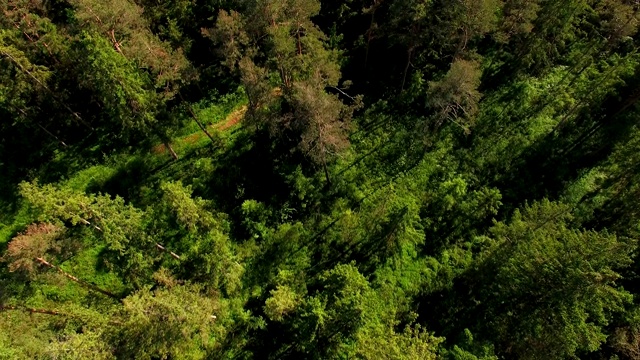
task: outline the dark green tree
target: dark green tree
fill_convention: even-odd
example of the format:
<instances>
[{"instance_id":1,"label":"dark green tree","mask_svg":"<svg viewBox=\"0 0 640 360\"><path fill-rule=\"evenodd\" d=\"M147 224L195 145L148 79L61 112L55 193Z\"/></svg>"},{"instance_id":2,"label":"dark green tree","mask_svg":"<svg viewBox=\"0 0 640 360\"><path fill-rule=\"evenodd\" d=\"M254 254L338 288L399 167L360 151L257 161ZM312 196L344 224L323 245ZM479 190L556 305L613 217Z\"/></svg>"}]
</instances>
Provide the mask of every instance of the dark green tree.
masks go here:
<instances>
[{"instance_id":1,"label":"dark green tree","mask_svg":"<svg viewBox=\"0 0 640 360\"><path fill-rule=\"evenodd\" d=\"M595 352L607 338L606 326L612 313L623 311L632 298L631 294L620 287L617 282L621 279L618 271L631 264L631 255L636 242L603 232L572 229L569 225L571 219L570 208L566 205L551 202L544 200L516 212L508 224L498 222L491 230L491 238L487 238L487 248L479 256L474 275L470 275L469 280L477 283L470 286L468 297L478 305L465 302L470 307L463 311L471 311L477 321L477 332L488 335L505 355L521 358L564 358L582 352Z\"/></svg>"}]
</instances>

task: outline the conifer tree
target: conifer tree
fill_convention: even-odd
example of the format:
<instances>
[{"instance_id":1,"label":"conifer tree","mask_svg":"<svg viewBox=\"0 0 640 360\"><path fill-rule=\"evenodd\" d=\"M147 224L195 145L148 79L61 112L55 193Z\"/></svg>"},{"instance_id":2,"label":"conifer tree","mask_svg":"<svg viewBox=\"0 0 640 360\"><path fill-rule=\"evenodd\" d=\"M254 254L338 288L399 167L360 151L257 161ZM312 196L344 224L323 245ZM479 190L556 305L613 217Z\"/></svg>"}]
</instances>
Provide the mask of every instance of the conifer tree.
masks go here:
<instances>
[{"instance_id":1,"label":"conifer tree","mask_svg":"<svg viewBox=\"0 0 640 360\"><path fill-rule=\"evenodd\" d=\"M543 355L552 358L572 356L581 351L595 351L606 340L605 327L610 313L623 311L625 305L631 301L632 295L617 285L621 275L616 271L631 264L630 254L635 247L635 242L619 238L609 233L572 229L568 224L571 219L568 206L544 200L516 212L509 223L497 223L491 230L492 238L487 249L481 254L477 266L480 284L471 288L471 299L478 302L478 324L486 334L492 333L502 352L510 356L526 359L538 358Z\"/></svg>"}]
</instances>

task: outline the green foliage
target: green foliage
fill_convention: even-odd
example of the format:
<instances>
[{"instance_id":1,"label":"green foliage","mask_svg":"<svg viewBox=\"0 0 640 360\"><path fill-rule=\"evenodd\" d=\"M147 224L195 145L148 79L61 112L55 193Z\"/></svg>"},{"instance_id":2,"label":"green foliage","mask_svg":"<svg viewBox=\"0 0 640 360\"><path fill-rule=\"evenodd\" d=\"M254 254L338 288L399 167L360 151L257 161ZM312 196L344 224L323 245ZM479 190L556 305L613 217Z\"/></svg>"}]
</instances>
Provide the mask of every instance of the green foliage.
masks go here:
<instances>
[{"instance_id":1,"label":"green foliage","mask_svg":"<svg viewBox=\"0 0 640 360\"><path fill-rule=\"evenodd\" d=\"M265 314L273 321L282 321L287 314L288 313L296 309L298 302L296 293L292 291L289 287L280 285L269 293L271 296L265 301Z\"/></svg>"},{"instance_id":2,"label":"green foliage","mask_svg":"<svg viewBox=\"0 0 640 360\"><path fill-rule=\"evenodd\" d=\"M478 110L478 105L481 95L477 89L480 82L480 74L477 64L463 60L457 60L452 63L451 68L441 81L430 83L429 97L428 101L431 106L435 108L437 113L434 128L439 128L444 121L448 120L456 123L463 128L465 132L469 132L469 128L473 122L473 118ZM464 122L462 123L455 122L458 118L462 118Z\"/></svg>"},{"instance_id":3,"label":"green foliage","mask_svg":"<svg viewBox=\"0 0 640 360\"><path fill-rule=\"evenodd\" d=\"M136 287L145 282L152 265L153 259L144 255L144 251L151 248L153 244L144 232L143 213L130 205L126 205L123 199L118 197L114 199L107 195L85 195L66 187L58 188L51 185L40 186L35 183L21 183L21 193L25 198L38 212L38 220L51 222L62 225L67 223L73 226L88 226L107 245L104 259L105 265L122 274Z\"/></svg>"},{"instance_id":4,"label":"green foliage","mask_svg":"<svg viewBox=\"0 0 640 360\"><path fill-rule=\"evenodd\" d=\"M418 326L416 330L408 327L400 334L390 331L392 334L384 333L379 335L367 334L362 336L362 341L358 343L359 348L358 355L364 359L399 359L406 360L429 359L437 359L436 350L440 340L427 333Z\"/></svg>"},{"instance_id":5,"label":"green foliage","mask_svg":"<svg viewBox=\"0 0 640 360\"><path fill-rule=\"evenodd\" d=\"M220 305L212 298L199 294L199 288L186 285L153 291L142 290L124 300L120 316L124 322L114 329L115 340L121 343L118 347L118 357L145 359L175 357L191 359L205 359L209 352L213 351L224 334L223 329L217 322L217 317L223 315L220 310Z\"/></svg>"},{"instance_id":6,"label":"green foliage","mask_svg":"<svg viewBox=\"0 0 640 360\"><path fill-rule=\"evenodd\" d=\"M72 0L66 1L0 0L0 320L0 359L486 359L636 358L639 352L638 276L640 134L638 130L640 65L637 37L640 15L636 2L624 0L465 0L317 1Z\"/></svg>"},{"instance_id":7,"label":"green foliage","mask_svg":"<svg viewBox=\"0 0 640 360\"><path fill-rule=\"evenodd\" d=\"M137 71L136 67L125 58L113 50L107 40L101 37L85 33L77 45L77 57L83 60L78 65L82 72L78 80L80 88L94 92L95 96L108 111L106 118L116 122L125 129L146 130L154 120L153 113L157 104L155 93L149 90L149 78Z\"/></svg>"},{"instance_id":8,"label":"green foliage","mask_svg":"<svg viewBox=\"0 0 640 360\"><path fill-rule=\"evenodd\" d=\"M310 19L320 11L320 2L313 0L293 0L285 3L268 1L255 3L249 11L250 16L244 18L236 12L220 11L215 29L209 32L215 40L222 43L225 63L230 69L239 71L243 85L246 89L249 102L248 117L255 125L267 127L272 136L283 138L289 136L288 128L301 138L296 147L311 160L326 169L327 163L348 146L347 130L351 114L359 105L359 98L353 107L344 106L338 97L325 91L328 86L336 89L341 76L336 52L326 45L326 36ZM252 42L262 44L260 48L248 45ZM325 170L327 181L331 180Z\"/></svg>"},{"instance_id":9,"label":"green foliage","mask_svg":"<svg viewBox=\"0 0 640 360\"><path fill-rule=\"evenodd\" d=\"M551 357L573 356L578 350L589 351L597 350L606 337L603 331L610 313L623 311L625 304L631 301L632 295L619 287L616 282L621 276L615 271L631 264L630 254L636 246L634 242L621 240L605 232L583 231L567 228L566 224L570 219L569 208L565 205L544 201L525 208L522 213L517 210L509 224L499 223L491 229L493 238L487 250L479 256L478 272L492 279L492 284L478 292L478 300L487 306L488 323L482 325L495 331L495 335L509 352L520 358L536 358L544 353Z\"/></svg>"},{"instance_id":10,"label":"green foliage","mask_svg":"<svg viewBox=\"0 0 640 360\"><path fill-rule=\"evenodd\" d=\"M155 87L163 92L166 97L172 97L175 91L176 82L181 81L181 77L186 77L187 61L180 50L176 51L170 48L151 33L145 20L142 16L143 9L134 2L127 0L94 1L90 0L74 0L70 2L76 8L74 14L78 22L88 24L89 29L93 27L111 42L109 47L113 56L133 60L140 66L149 70L152 76ZM105 74L113 74L112 70Z\"/></svg>"},{"instance_id":11,"label":"green foliage","mask_svg":"<svg viewBox=\"0 0 640 360\"><path fill-rule=\"evenodd\" d=\"M176 218L178 223L189 231L206 230L212 229L215 225L215 219L212 214L203 209L207 203L200 198L192 199L190 187L185 187L179 182L172 183L170 182L161 183L160 189L164 192L164 201L166 202Z\"/></svg>"},{"instance_id":12,"label":"green foliage","mask_svg":"<svg viewBox=\"0 0 640 360\"><path fill-rule=\"evenodd\" d=\"M364 304L367 294L370 290L367 280L351 265L338 265L333 269L323 273L318 278L319 291L305 298L299 306L297 311L288 321L291 331L297 332L299 339L293 347L293 351L305 356L313 358L321 358L334 357L342 351L345 344L354 340L357 332L364 322Z\"/></svg>"}]
</instances>

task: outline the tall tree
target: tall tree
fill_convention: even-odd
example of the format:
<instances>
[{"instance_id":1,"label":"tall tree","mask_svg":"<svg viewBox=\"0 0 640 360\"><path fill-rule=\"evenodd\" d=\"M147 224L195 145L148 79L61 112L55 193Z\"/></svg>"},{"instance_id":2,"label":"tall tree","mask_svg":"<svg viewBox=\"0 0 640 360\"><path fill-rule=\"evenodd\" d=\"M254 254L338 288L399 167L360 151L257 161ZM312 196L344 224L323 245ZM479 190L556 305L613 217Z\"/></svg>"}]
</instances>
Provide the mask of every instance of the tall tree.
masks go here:
<instances>
[{"instance_id":1,"label":"tall tree","mask_svg":"<svg viewBox=\"0 0 640 360\"><path fill-rule=\"evenodd\" d=\"M524 359L545 358L562 358L574 355L579 352L591 352L597 350L606 339L606 325L611 313L623 311L625 305L631 301L632 295L619 287L617 281L621 278L617 271L631 264L630 255L635 248L635 242L627 239L620 239L608 233L573 229L568 225L571 219L568 205L554 203L544 200L516 212L509 223L497 223L492 229L487 249L480 254L476 270L477 278L469 277L467 296L476 306L468 302L466 311L473 313L480 333L489 334L496 342L503 354ZM479 286L470 284L475 281Z\"/></svg>"},{"instance_id":2,"label":"tall tree","mask_svg":"<svg viewBox=\"0 0 640 360\"><path fill-rule=\"evenodd\" d=\"M534 28L534 22L540 9L539 1L535 0L506 0L504 3L498 29L495 35L497 41L504 43L508 42L515 38L524 39Z\"/></svg>"},{"instance_id":3,"label":"tall tree","mask_svg":"<svg viewBox=\"0 0 640 360\"><path fill-rule=\"evenodd\" d=\"M127 283L136 288L150 282L155 259L153 253L155 243L145 232L142 211L126 204L122 198L117 197L113 199L108 195L85 195L67 187L56 187L52 185L40 186L36 183L21 183L20 188L21 194L35 210L39 220L49 222L58 225L69 224L73 226L85 226L90 228L107 246L103 259L105 265L125 278Z\"/></svg>"},{"instance_id":4,"label":"tall tree","mask_svg":"<svg viewBox=\"0 0 640 360\"><path fill-rule=\"evenodd\" d=\"M199 286L187 284L158 289L154 291L142 290L123 300L123 306L117 315L122 322L112 327L107 334L111 336L111 341L115 346L115 353L118 357L144 359L185 357L193 359L205 359L219 352L225 336L225 330L222 324L226 322L225 313L221 311L221 306L215 298L201 294Z\"/></svg>"},{"instance_id":5,"label":"tall tree","mask_svg":"<svg viewBox=\"0 0 640 360\"><path fill-rule=\"evenodd\" d=\"M311 159L325 168L328 161L348 144L346 137L350 115L353 109L342 104L337 95L327 93L328 88L344 95L343 90L337 88L340 75L337 54L326 46L326 37L310 19L319 13L320 3L314 0L292 0L285 3L266 1L257 2L249 11L249 16L244 18L233 12L229 13L222 11L218 18L216 30L211 32L223 45L226 65L239 71L249 97L250 110L254 123L264 123L274 137L282 138L287 136L287 131L293 131L294 136L301 137L297 147ZM264 116L256 116L266 107L269 111ZM277 76L277 81L270 80L270 76ZM357 105L359 99L352 98Z\"/></svg>"},{"instance_id":6,"label":"tall tree","mask_svg":"<svg viewBox=\"0 0 640 360\"><path fill-rule=\"evenodd\" d=\"M441 80L430 83L428 97L427 101L436 113L434 123L428 126L435 131L446 121L450 121L461 127L467 133L469 132L478 109L481 94L478 90L481 72L477 63L472 61L462 60L456 60L451 64L451 68Z\"/></svg>"},{"instance_id":7,"label":"tall tree","mask_svg":"<svg viewBox=\"0 0 640 360\"><path fill-rule=\"evenodd\" d=\"M76 10L74 14L84 28L93 28L109 40L113 49L126 58L137 62L139 66L148 70L152 76L155 87L161 92L164 97L170 98L176 93L178 86L186 79L189 64L180 49L175 50L158 39L150 30L146 19L142 16L143 10L140 6L129 0L113 0L105 1L83 0L72 0L72 4Z\"/></svg>"}]
</instances>

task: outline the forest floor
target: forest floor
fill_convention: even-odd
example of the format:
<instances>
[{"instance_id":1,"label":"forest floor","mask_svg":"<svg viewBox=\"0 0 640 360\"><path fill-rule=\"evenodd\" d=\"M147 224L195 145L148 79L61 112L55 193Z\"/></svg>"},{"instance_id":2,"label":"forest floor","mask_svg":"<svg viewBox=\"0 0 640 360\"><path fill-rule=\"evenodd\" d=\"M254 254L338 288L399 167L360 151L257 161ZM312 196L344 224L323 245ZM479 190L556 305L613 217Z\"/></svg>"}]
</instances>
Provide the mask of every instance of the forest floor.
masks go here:
<instances>
[{"instance_id":1,"label":"forest floor","mask_svg":"<svg viewBox=\"0 0 640 360\"><path fill-rule=\"evenodd\" d=\"M209 147L211 141L188 115L185 115L183 127L177 130L171 141L171 145L180 158L187 158L195 152L195 158L199 157L198 151L207 152L206 158L211 158L211 152L218 153L223 152L227 144L232 141L243 120L247 110L246 102L243 97L232 95L212 99L195 109L197 116L203 122L211 135L221 142L214 147ZM82 168L74 169L64 182L68 186L79 191L87 191L87 187L99 184L116 183L124 181L118 177L130 177L132 172L137 174L137 185L150 180L144 176L160 176L156 171L174 172L176 168L193 162L193 156L188 163L183 162L179 164L172 159L164 144L158 143L149 150L133 153L121 153L112 155L107 162ZM14 207L0 198L0 248L14 236L19 229L24 229L30 220L29 209L23 206ZM145 175L136 170L141 164L145 164L153 172ZM132 184L122 185L122 192L117 194L123 196L128 195L128 189ZM181 169L187 174L189 170Z\"/></svg>"},{"instance_id":2,"label":"forest floor","mask_svg":"<svg viewBox=\"0 0 640 360\"><path fill-rule=\"evenodd\" d=\"M243 105L230 113L224 121L220 123L216 124L212 124L211 127L213 127L220 131L225 131L231 128L240 122L243 118L247 110L247 106Z\"/></svg>"},{"instance_id":3,"label":"forest floor","mask_svg":"<svg viewBox=\"0 0 640 360\"><path fill-rule=\"evenodd\" d=\"M247 109L246 104L238 107L228 114L224 120L208 125L207 127L209 131L220 132L226 131L234 127L240 123L246 113ZM174 139L171 143L178 143L184 145L192 145L200 142L206 135L200 130L188 135ZM156 154L169 154L164 144L158 144L151 149L151 153Z\"/></svg>"}]
</instances>

